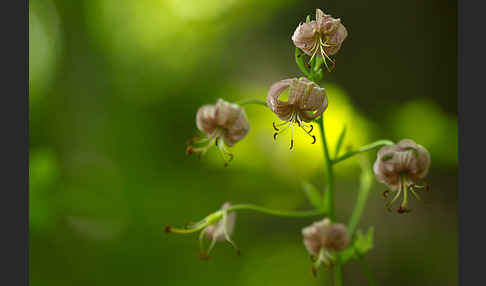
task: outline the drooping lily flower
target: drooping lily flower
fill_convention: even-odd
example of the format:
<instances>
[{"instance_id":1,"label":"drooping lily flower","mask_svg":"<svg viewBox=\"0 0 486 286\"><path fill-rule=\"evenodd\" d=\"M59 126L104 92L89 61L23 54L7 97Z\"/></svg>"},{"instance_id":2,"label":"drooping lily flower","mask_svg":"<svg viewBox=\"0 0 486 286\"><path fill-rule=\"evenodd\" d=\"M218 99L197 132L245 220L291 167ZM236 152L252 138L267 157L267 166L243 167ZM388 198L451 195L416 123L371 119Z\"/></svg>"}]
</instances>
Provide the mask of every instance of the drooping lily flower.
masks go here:
<instances>
[{"instance_id":1,"label":"drooping lily flower","mask_svg":"<svg viewBox=\"0 0 486 286\"><path fill-rule=\"evenodd\" d=\"M196 117L196 123L199 130L205 134L204 138L196 137L187 142L186 153L191 154L197 152L201 154L206 153L208 149L214 145L218 147L220 153L225 161L225 167L232 160L233 156L226 148L225 145L232 147L236 143L244 138L249 131L250 126L244 110L239 105L230 103L222 99L218 99L216 105L204 105L199 108Z\"/></svg>"},{"instance_id":2,"label":"drooping lily flower","mask_svg":"<svg viewBox=\"0 0 486 286\"><path fill-rule=\"evenodd\" d=\"M313 126L307 124L322 114L328 106L328 101L325 90L313 82L305 78L298 79L294 78L279 81L271 86L266 99L267 106L284 122L278 124L272 123L275 130L274 139L280 134L284 132L290 127L291 131L291 144L290 149L292 149L294 144L293 138L295 125L303 129L313 140L312 145L316 142L315 136L311 134ZM288 101L285 102L278 99L281 95L289 87L289 92Z\"/></svg>"},{"instance_id":3,"label":"drooping lily flower","mask_svg":"<svg viewBox=\"0 0 486 286\"><path fill-rule=\"evenodd\" d=\"M342 224L332 224L328 217L322 220L314 223L302 229L303 242L306 248L311 255L314 261L313 270L314 276L316 273L316 269L323 263L328 266L332 264L334 258L333 253L341 251L348 247L350 240L346 227Z\"/></svg>"},{"instance_id":4,"label":"drooping lily flower","mask_svg":"<svg viewBox=\"0 0 486 286\"><path fill-rule=\"evenodd\" d=\"M390 188L383 193L386 198L389 191L396 192L396 194L392 200L387 203L387 207L397 200L399 196L403 193L403 200L400 206L397 210L400 214L411 211L407 207L408 195L408 191L418 199L421 200L420 196L416 192L420 190L428 190L428 185L417 185L420 180L424 179L428 172L431 160L429 152L422 146L409 139L405 139L394 145L390 145L382 147L377 154L377 158L374 164L374 172L378 181L388 186Z\"/></svg>"},{"instance_id":5,"label":"drooping lily flower","mask_svg":"<svg viewBox=\"0 0 486 286\"><path fill-rule=\"evenodd\" d=\"M321 9L316 9L316 20L311 21L308 23L303 23L299 24L292 37L292 39L295 45L311 57L311 61L316 55L322 58L328 70L331 70L327 63L328 59L334 66L335 62L330 57L338 52L343 42L348 34L346 29L339 19L335 19L330 15L326 15Z\"/></svg>"},{"instance_id":6,"label":"drooping lily flower","mask_svg":"<svg viewBox=\"0 0 486 286\"><path fill-rule=\"evenodd\" d=\"M227 211L231 204L227 202L223 204L220 210L216 211L197 223L187 226L183 229L175 228L168 226L164 227L166 232L171 233L187 234L201 231L199 237L201 250L198 256L202 259L209 259L209 254L213 248L216 242L220 242L227 241L239 252L238 248L231 238L235 226L236 218L236 212L229 212ZM207 239L211 241L207 251L204 246L204 239Z\"/></svg>"}]
</instances>

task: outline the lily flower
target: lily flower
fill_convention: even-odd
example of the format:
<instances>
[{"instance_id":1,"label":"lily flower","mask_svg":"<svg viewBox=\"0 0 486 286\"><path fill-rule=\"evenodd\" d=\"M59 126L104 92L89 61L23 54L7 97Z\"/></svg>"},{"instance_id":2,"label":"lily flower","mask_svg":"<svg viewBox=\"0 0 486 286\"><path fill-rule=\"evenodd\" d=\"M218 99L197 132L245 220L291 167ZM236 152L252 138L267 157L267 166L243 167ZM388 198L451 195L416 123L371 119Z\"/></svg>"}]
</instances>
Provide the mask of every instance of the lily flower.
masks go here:
<instances>
[{"instance_id":1,"label":"lily flower","mask_svg":"<svg viewBox=\"0 0 486 286\"><path fill-rule=\"evenodd\" d=\"M327 69L330 71L334 68L335 62L330 57L338 52L343 42L348 34L346 29L339 19L335 19L330 15L326 15L321 9L316 9L316 20L311 21L308 23L303 23L299 24L292 37L292 39L295 45L311 57L310 62L316 55L322 58ZM333 64L332 68L328 68L327 59Z\"/></svg>"},{"instance_id":2,"label":"lily flower","mask_svg":"<svg viewBox=\"0 0 486 286\"><path fill-rule=\"evenodd\" d=\"M389 191L396 192L396 194L392 200L386 203L388 207L397 200L399 196L403 193L403 200L396 212L403 213L411 211L407 207L409 190L419 201L422 198L416 193L420 190L429 190L428 185L417 185L420 180L424 179L428 172L431 160L429 152L422 146L409 139L405 139L394 145L383 146L377 153L377 158L373 166L374 172L378 181L388 186L390 188L383 193L386 198Z\"/></svg>"},{"instance_id":3,"label":"lily flower","mask_svg":"<svg viewBox=\"0 0 486 286\"><path fill-rule=\"evenodd\" d=\"M199 236L200 246L199 259L209 259L209 254L213 248L216 242L228 241L236 250L239 255L239 251L236 245L230 237L234 230L236 219L236 212L232 212L228 213L227 209L232 205L228 202L225 202L221 208L221 209L209 215L199 222L188 226L182 229L165 226L165 232L172 233L187 234L201 231ZM205 238L211 241L209 247L205 251L204 242Z\"/></svg>"},{"instance_id":4,"label":"lily flower","mask_svg":"<svg viewBox=\"0 0 486 286\"><path fill-rule=\"evenodd\" d=\"M350 238L346 228L343 224L333 224L327 217L322 220L314 223L302 229L303 242L307 250L311 255L311 257L314 261L313 268L313 274L316 275L316 269L323 263L328 266L331 265L334 259L333 253L342 251L348 247L350 240Z\"/></svg>"},{"instance_id":5,"label":"lily flower","mask_svg":"<svg viewBox=\"0 0 486 286\"><path fill-rule=\"evenodd\" d=\"M199 130L205 134L204 138L195 137L187 142L186 153L191 154L197 152L201 155L205 154L213 145L217 146L221 155L225 161L225 166L233 159L233 155L226 149L225 145L232 147L236 143L244 138L249 131L250 127L245 111L239 105L230 103L222 99L218 99L216 105L204 105L199 108L196 117L196 123Z\"/></svg>"},{"instance_id":6,"label":"lily flower","mask_svg":"<svg viewBox=\"0 0 486 286\"><path fill-rule=\"evenodd\" d=\"M316 137L311 134L313 127L311 124L307 124L322 114L328 106L328 101L325 90L313 82L305 78L298 79L293 78L279 81L271 86L266 99L267 106L284 122L277 124L273 123L273 128L275 129L274 140L276 140L277 135L282 134L290 127L292 132L290 149L292 149L294 144L293 138L295 124L313 139L312 145L316 142ZM281 95L289 87L289 92L288 101L285 102L278 99Z\"/></svg>"}]
</instances>

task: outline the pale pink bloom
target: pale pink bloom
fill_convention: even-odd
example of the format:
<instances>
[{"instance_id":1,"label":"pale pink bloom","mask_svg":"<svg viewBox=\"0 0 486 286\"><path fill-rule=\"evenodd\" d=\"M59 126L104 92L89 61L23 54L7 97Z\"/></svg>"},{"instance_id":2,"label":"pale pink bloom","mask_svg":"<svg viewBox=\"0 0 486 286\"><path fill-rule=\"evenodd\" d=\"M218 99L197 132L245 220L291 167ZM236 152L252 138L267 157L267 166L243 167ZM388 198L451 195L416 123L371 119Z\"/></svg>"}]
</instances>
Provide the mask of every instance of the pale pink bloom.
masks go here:
<instances>
[{"instance_id":1,"label":"pale pink bloom","mask_svg":"<svg viewBox=\"0 0 486 286\"><path fill-rule=\"evenodd\" d=\"M218 146L221 153L227 164L234 157L224 146L232 146L239 141L243 139L250 130L250 126L244 110L239 105L230 103L222 99L218 99L216 105L204 105L199 108L196 117L197 128L207 136L203 139L196 137L192 140L188 141L187 153L190 154L197 152L204 154L208 149L214 145Z\"/></svg>"},{"instance_id":2,"label":"pale pink bloom","mask_svg":"<svg viewBox=\"0 0 486 286\"><path fill-rule=\"evenodd\" d=\"M271 86L266 99L267 106L284 122L279 124L273 123L273 127L277 131L274 135L274 138L291 127L291 150L293 146L293 136L295 124L301 127L307 134L313 138L313 145L317 139L311 133L313 126L307 124L322 114L328 106L328 101L325 90L313 82L305 78L298 79L293 78L279 81ZM288 101L282 101L278 99L286 89L289 89Z\"/></svg>"},{"instance_id":3,"label":"pale pink bloom","mask_svg":"<svg viewBox=\"0 0 486 286\"><path fill-rule=\"evenodd\" d=\"M307 54L313 58L316 55L323 58L324 62L327 66L326 60L330 61L334 64L330 57L338 52L343 42L346 38L348 34L346 29L339 19L335 19L330 15L326 15L321 9L316 9L316 20L311 21L308 23L303 23L299 24L292 37L292 39L295 45Z\"/></svg>"},{"instance_id":4,"label":"pale pink bloom","mask_svg":"<svg viewBox=\"0 0 486 286\"><path fill-rule=\"evenodd\" d=\"M395 144L382 147L377 154L377 158L373 166L374 172L378 181L388 186L391 192L398 192L388 205L394 202L402 192L404 195L404 199L398 210L399 213L407 212L407 192L409 191L420 200L420 198L416 192L421 189L427 189L426 186L416 185L419 181L425 178L429 170L431 160L429 152L422 146L409 139L405 139Z\"/></svg>"},{"instance_id":5,"label":"pale pink bloom","mask_svg":"<svg viewBox=\"0 0 486 286\"><path fill-rule=\"evenodd\" d=\"M211 241L210 245L207 251L201 249L200 257L203 259L206 259L214 246L216 242L220 242L227 241L239 252L238 248L231 238L235 226L236 218L236 212L232 212L228 213L225 211L232 205L228 202L223 204L220 210L222 213L222 217L219 221L214 224L207 226L201 233L200 239L202 248L203 243L202 241L204 236Z\"/></svg>"},{"instance_id":6,"label":"pale pink bloom","mask_svg":"<svg viewBox=\"0 0 486 286\"><path fill-rule=\"evenodd\" d=\"M343 224L332 224L328 218L324 218L323 220L315 222L309 226L302 229L303 242L308 251L316 260L314 266L316 268L322 263L330 264L332 260L331 252L338 252L347 248L350 242L350 238L346 228Z\"/></svg>"},{"instance_id":7,"label":"pale pink bloom","mask_svg":"<svg viewBox=\"0 0 486 286\"><path fill-rule=\"evenodd\" d=\"M323 220L315 222L309 226L305 227L302 231L303 238L305 247L306 247L310 254L317 256L322 248L330 251L341 251L345 249L348 245L350 240L347 231L346 227L342 224L331 224L331 221L327 218L323 219Z\"/></svg>"},{"instance_id":8,"label":"pale pink bloom","mask_svg":"<svg viewBox=\"0 0 486 286\"><path fill-rule=\"evenodd\" d=\"M219 242L226 240L226 236L230 237L233 232L236 220L236 212L227 213L226 216L215 224L207 226L205 230L205 234L206 238L215 240ZM221 210L225 211L227 209L232 205L228 202L225 202L222 207Z\"/></svg>"}]
</instances>

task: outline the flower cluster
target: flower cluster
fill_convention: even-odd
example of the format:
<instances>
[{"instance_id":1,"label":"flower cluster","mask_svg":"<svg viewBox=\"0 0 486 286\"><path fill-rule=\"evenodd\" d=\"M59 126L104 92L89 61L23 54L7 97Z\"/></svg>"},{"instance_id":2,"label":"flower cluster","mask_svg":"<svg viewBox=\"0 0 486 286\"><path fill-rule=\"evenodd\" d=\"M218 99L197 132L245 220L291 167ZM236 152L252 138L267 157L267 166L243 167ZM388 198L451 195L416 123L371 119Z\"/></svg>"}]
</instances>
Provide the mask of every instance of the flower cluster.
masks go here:
<instances>
[{"instance_id":1,"label":"flower cluster","mask_svg":"<svg viewBox=\"0 0 486 286\"><path fill-rule=\"evenodd\" d=\"M268 91L265 102L257 102L269 108L282 122L273 122L274 138L290 129L291 135L290 150L294 148L294 130L296 126L305 132L312 140L311 145L317 141L312 132L314 128L311 123L319 118L328 107L328 98L325 89L318 85L322 74L321 66L323 62L330 72L336 64L330 57L339 51L348 34L340 19L336 19L317 8L315 20L300 24L294 32L292 39L296 47L296 61L300 69L307 77L283 79L273 84ZM389 192L395 192L394 197L387 202L388 209L403 193L403 199L397 210L398 214L411 211L408 207L408 193L421 200L418 192L429 189L427 184L421 184L429 170L431 160L429 152L422 146L409 139L402 140L396 144L388 140L380 140L354 151L339 156L340 137L335 157L331 157L325 148L326 170L328 185L325 190L330 194L333 188L331 181L333 174L332 169L333 165L354 155L380 147L373 168L374 173L378 181L388 186L389 190L383 193L387 199ZM225 162L225 167L234 157L227 149L243 139L251 129L243 107L237 104L218 99L215 105L202 105L197 112L196 119L197 128L204 134L188 141L186 150L188 154L197 153L204 154L213 146L217 146ZM333 222L327 217L302 229L303 244L313 259L313 274L320 265L332 266L336 261L339 267L341 262L335 259L338 252L371 249L372 236L360 241L360 232L354 235L356 226L366 199L362 201L361 192L366 197L369 193L360 191L360 199L357 200L356 215L354 213L348 226ZM177 233L192 233L200 231L200 258L207 259L216 242L228 241L236 250L237 248L231 237L236 221L236 210L249 209L275 215L302 217L302 212L296 215L249 205L232 205L227 202L217 211L207 216L197 223L181 228L166 227L166 232ZM327 215L334 220L332 209L332 194L327 209L323 205L325 200L318 191L313 192L309 191L308 198L318 211L317 215ZM307 71L300 55L304 55L300 50L309 56L312 69ZM284 101L280 98L288 89L288 100ZM322 135L323 147L327 148L326 138ZM205 247L205 240L210 240L209 247ZM322 116L319 125L324 128ZM327 61L332 63L332 69L328 66Z\"/></svg>"}]
</instances>

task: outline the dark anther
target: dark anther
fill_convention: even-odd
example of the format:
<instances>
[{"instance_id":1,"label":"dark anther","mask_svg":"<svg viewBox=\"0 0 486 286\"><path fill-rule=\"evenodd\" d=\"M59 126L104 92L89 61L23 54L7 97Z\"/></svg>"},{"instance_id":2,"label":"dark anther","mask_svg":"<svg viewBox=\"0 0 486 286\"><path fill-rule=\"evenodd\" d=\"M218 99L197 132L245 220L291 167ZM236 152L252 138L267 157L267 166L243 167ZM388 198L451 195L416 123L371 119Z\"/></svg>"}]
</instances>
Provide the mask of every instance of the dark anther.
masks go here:
<instances>
[{"instance_id":1,"label":"dark anther","mask_svg":"<svg viewBox=\"0 0 486 286\"><path fill-rule=\"evenodd\" d=\"M388 189L384 191L382 195L383 195L384 198L388 198L388 194L390 193L390 189L389 191Z\"/></svg>"},{"instance_id":2,"label":"dark anther","mask_svg":"<svg viewBox=\"0 0 486 286\"><path fill-rule=\"evenodd\" d=\"M426 184L425 189L426 192L429 192L430 190L430 185L428 184Z\"/></svg>"},{"instance_id":3,"label":"dark anther","mask_svg":"<svg viewBox=\"0 0 486 286\"><path fill-rule=\"evenodd\" d=\"M194 151L193 151L192 147L188 146L187 150L186 148L186 153L189 155L193 154Z\"/></svg>"},{"instance_id":4,"label":"dark anther","mask_svg":"<svg viewBox=\"0 0 486 286\"><path fill-rule=\"evenodd\" d=\"M277 131L276 133L274 133L273 137L274 139L275 141L278 134Z\"/></svg>"},{"instance_id":5,"label":"dark anther","mask_svg":"<svg viewBox=\"0 0 486 286\"><path fill-rule=\"evenodd\" d=\"M164 227L164 231L168 233L172 232L171 231L171 227L168 225Z\"/></svg>"},{"instance_id":6,"label":"dark anther","mask_svg":"<svg viewBox=\"0 0 486 286\"><path fill-rule=\"evenodd\" d=\"M225 168L228 167L228 162L225 162L224 165Z\"/></svg>"},{"instance_id":7,"label":"dark anther","mask_svg":"<svg viewBox=\"0 0 486 286\"><path fill-rule=\"evenodd\" d=\"M271 123L273 124L273 128L277 131L278 131L280 130L276 127L275 122Z\"/></svg>"},{"instance_id":8,"label":"dark anther","mask_svg":"<svg viewBox=\"0 0 486 286\"><path fill-rule=\"evenodd\" d=\"M401 214L410 212L410 210L406 208L403 208L401 205L397 210L398 213Z\"/></svg>"},{"instance_id":9,"label":"dark anther","mask_svg":"<svg viewBox=\"0 0 486 286\"><path fill-rule=\"evenodd\" d=\"M316 142L316 137L313 135L312 134L313 142L310 144L315 144Z\"/></svg>"},{"instance_id":10,"label":"dark anther","mask_svg":"<svg viewBox=\"0 0 486 286\"><path fill-rule=\"evenodd\" d=\"M291 143L290 150L292 150L294 143L293 139L291 139Z\"/></svg>"},{"instance_id":11,"label":"dark anther","mask_svg":"<svg viewBox=\"0 0 486 286\"><path fill-rule=\"evenodd\" d=\"M305 64L306 68L310 68L310 65L307 63Z\"/></svg>"},{"instance_id":12,"label":"dark anther","mask_svg":"<svg viewBox=\"0 0 486 286\"><path fill-rule=\"evenodd\" d=\"M315 267L312 267L312 273L314 277L317 277L317 271Z\"/></svg>"},{"instance_id":13,"label":"dark anther","mask_svg":"<svg viewBox=\"0 0 486 286\"><path fill-rule=\"evenodd\" d=\"M311 133L313 129L313 125L310 125L311 129L307 132L310 133Z\"/></svg>"},{"instance_id":14,"label":"dark anther","mask_svg":"<svg viewBox=\"0 0 486 286\"><path fill-rule=\"evenodd\" d=\"M239 249L237 251L237 255L240 256L241 256L241 253Z\"/></svg>"}]
</instances>

